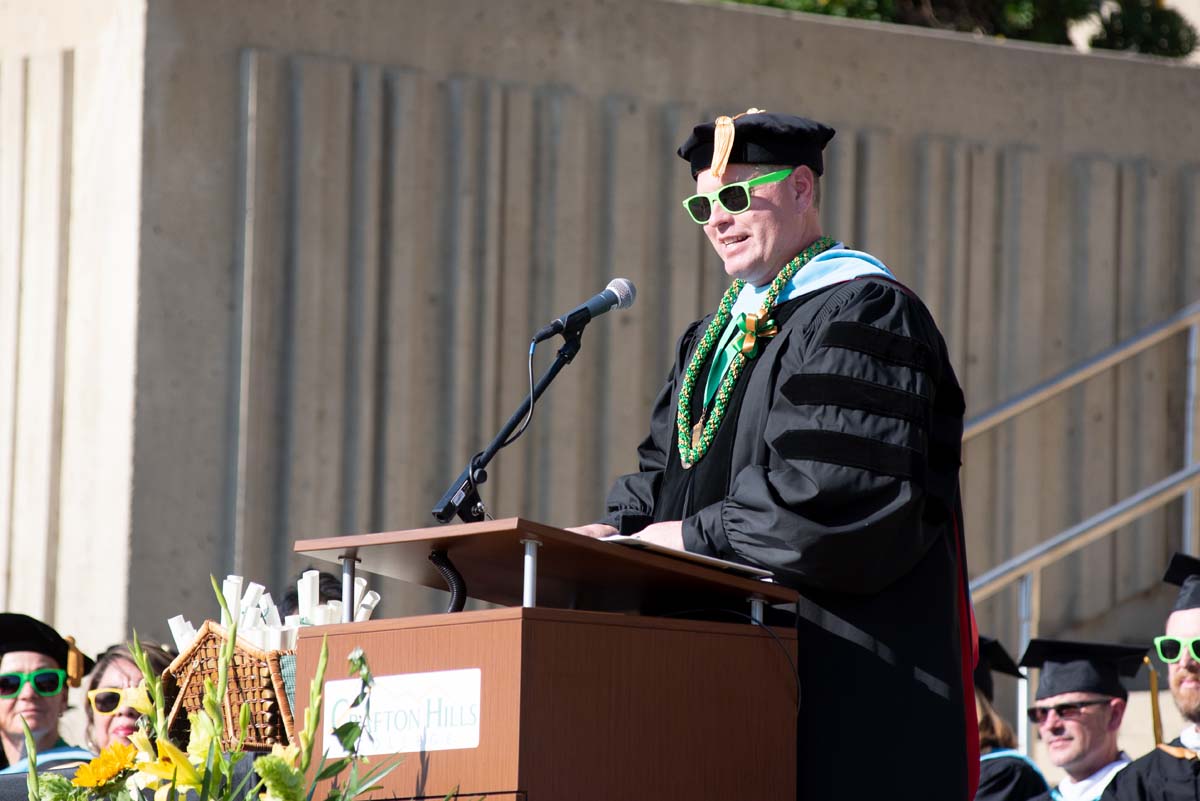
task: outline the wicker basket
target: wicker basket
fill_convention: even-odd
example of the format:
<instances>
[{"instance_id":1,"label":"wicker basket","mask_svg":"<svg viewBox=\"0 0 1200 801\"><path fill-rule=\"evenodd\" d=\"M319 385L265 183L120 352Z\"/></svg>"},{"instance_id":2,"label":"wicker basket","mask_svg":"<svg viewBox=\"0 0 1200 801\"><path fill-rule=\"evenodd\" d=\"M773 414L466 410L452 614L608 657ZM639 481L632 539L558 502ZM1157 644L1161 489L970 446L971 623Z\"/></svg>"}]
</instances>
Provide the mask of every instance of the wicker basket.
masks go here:
<instances>
[{"instance_id":1,"label":"wicker basket","mask_svg":"<svg viewBox=\"0 0 1200 801\"><path fill-rule=\"evenodd\" d=\"M228 689L222 707L223 722L222 747L229 751L237 744L239 714L243 702L250 707L250 726L242 747L248 751L268 751L276 744L287 745L295 740L294 725L285 673L291 670L294 685L294 651L261 651L238 638L228 673ZM219 656L228 636L225 629L213 621L205 621L191 646L176 658L164 672L164 690L172 739L181 743L187 742L189 731L188 714L202 709L205 678L217 684Z\"/></svg>"}]
</instances>

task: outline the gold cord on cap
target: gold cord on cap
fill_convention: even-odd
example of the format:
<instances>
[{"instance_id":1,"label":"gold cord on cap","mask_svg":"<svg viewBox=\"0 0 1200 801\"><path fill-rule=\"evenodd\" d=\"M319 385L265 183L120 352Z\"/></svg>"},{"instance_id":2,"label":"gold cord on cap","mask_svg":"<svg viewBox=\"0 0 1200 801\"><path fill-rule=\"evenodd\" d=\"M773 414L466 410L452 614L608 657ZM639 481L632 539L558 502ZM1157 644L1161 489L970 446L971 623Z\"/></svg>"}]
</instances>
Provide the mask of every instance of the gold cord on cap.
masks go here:
<instances>
[{"instance_id":1,"label":"gold cord on cap","mask_svg":"<svg viewBox=\"0 0 1200 801\"><path fill-rule=\"evenodd\" d=\"M718 117L715 121L712 162L710 168L713 175L718 178L723 177L731 154L735 135L734 120L750 114L762 113L766 110L755 108L750 109L733 117L725 116Z\"/></svg>"},{"instance_id":2,"label":"gold cord on cap","mask_svg":"<svg viewBox=\"0 0 1200 801\"><path fill-rule=\"evenodd\" d=\"M68 644L68 649L66 670L68 678L68 683L70 687L77 688L81 686L81 682L84 672L84 657L81 651L76 648L74 637L66 637L64 641Z\"/></svg>"},{"instance_id":3,"label":"gold cord on cap","mask_svg":"<svg viewBox=\"0 0 1200 801\"><path fill-rule=\"evenodd\" d=\"M1157 673L1149 657L1143 656L1144 663L1150 671L1149 680L1150 697L1152 720L1152 726L1155 745L1160 745L1163 741L1162 723L1158 698L1158 678Z\"/></svg>"}]
</instances>

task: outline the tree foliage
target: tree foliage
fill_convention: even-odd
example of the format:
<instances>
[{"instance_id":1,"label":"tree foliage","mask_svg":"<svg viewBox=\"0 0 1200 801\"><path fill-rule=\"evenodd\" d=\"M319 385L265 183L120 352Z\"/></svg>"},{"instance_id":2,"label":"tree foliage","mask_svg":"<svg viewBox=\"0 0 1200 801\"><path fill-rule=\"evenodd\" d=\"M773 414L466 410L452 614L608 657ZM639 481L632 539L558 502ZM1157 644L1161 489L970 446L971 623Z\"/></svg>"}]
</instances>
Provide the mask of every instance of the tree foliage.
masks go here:
<instances>
[{"instance_id":1,"label":"tree foliage","mask_svg":"<svg viewBox=\"0 0 1200 801\"><path fill-rule=\"evenodd\" d=\"M1189 55L1197 46L1197 32L1178 12L1163 5L1162 0L734 0L743 3L837 16L983 34L1020 40L1065 45L1071 44L1068 33L1072 25L1090 19L1098 20L1102 30L1090 40L1092 47L1178 58Z\"/></svg>"}]
</instances>

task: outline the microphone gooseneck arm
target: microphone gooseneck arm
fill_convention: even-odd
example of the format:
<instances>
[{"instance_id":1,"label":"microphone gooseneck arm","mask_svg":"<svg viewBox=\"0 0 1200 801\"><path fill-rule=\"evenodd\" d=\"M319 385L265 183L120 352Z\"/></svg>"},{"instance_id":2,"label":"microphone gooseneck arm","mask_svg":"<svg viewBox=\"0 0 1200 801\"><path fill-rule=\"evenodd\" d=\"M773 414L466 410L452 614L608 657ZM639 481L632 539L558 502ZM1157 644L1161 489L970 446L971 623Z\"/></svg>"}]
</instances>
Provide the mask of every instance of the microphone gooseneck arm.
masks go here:
<instances>
[{"instance_id":1,"label":"microphone gooseneck arm","mask_svg":"<svg viewBox=\"0 0 1200 801\"><path fill-rule=\"evenodd\" d=\"M536 384L531 395L527 396L486 448L472 458L467 466L444 494L432 511L434 516L440 523L447 523L457 515L464 522L478 522L484 519L484 507L478 493L478 486L486 481L486 467L498 451L507 444L512 433L519 427L533 405L567 364L571 362L580 349L582 330L570 334L559 349L553 362Z\"/></svg>"}]
</instances>

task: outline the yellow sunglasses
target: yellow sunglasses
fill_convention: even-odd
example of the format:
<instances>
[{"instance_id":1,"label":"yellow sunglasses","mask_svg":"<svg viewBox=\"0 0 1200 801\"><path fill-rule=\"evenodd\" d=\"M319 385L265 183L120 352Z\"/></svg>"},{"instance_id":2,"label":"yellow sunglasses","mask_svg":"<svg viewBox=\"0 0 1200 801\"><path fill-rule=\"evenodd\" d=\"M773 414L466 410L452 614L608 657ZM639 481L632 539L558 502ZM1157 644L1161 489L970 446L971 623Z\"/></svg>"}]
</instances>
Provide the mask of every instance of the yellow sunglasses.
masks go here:
<instances>
[{"instance_id":1,"label":"yellow sunglasses","mask_svg":"<svg viewBox=\"0 0 1200 801\"><path fill-rule=\"evenodd\" d=\"M114 715L120 709L127 706L131 707L142 689L136 687L114 688L102 688L87 691L87 697L95 714L103 716Z\"/></svg>"}]
</instances>

